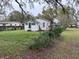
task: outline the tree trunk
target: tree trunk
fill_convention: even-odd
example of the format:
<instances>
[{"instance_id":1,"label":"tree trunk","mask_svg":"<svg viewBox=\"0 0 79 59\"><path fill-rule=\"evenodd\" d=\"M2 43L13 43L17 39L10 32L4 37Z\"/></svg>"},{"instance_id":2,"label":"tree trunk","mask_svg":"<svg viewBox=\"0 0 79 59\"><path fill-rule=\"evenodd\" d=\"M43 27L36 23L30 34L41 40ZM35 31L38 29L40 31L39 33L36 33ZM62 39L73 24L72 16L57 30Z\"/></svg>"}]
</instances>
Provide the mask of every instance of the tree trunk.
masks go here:
<instances>
[{"instance_id":1,"label":"tree trunk","mask_svg":"<svg viewBox=\"0 0 79 59\"><path fill-rule=\"evenodd\" d=\"M53 21L51 20L50 22L49 31L52 31L53 29Z\"/></svg>"}]
</instances>

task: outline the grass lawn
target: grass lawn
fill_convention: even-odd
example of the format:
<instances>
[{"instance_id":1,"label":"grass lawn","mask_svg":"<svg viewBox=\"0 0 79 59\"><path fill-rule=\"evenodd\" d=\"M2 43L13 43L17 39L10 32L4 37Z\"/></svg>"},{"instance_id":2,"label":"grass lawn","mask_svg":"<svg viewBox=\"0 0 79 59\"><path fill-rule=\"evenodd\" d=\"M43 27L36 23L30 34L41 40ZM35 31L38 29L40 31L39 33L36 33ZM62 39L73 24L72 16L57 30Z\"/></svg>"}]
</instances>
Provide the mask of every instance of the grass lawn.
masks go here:
<instances>
[{"instance_id":1,"label":"grass lawn","mask_svg":"<svg viewBox=\"0 0 79 59\"><path fill-rule=\"evenodd\" d=\"M69 28L61 34L62 38L61 39L63 40L56 41L56 42L53 46L40 50L40 52L38 51L31 51L29 54L29 52L25 54L25 58L23 59L79 59L79 29L71 28L69 30ZM30 56L29 58L27 57Z\"/></svg>"},{"instance_id":2,"label":"grass lawn","mask_svg":"<svg viewBox=\"0 0 79 59\"><path fill-rule=\"evenodd\" d=\"M73 28L68 28L67 30L62 33L63 39L64 37L64 42L68 42L72 41L77 42L79 43L79 29Z\"/></svg>"},{"instance_id":3,"label":"grass lawn","mask_svg":"<svg viewBox=\"0 0 79 59\"><path fill-rule=\"evenodd\" d=\"M14 55L19 54L21 53L18 53L22 51L23 53L25 50L26 49L27 49L29 45L33 42L32 39L33 38L38 36L40 34L37 32L27 32L19 30L15 31L6 31L0 32L0 56L3 55L13 55L16 54Z\"/></svg>"},{"instance_id":4,"label":"grass lawn","mask_svg":"<svg viewBox=\"0 0 79 59\"><path fill-rule=\"evenodd\" d=\"M62 38L61 37L62 40L56 42L56 44L47 48L40 50L36 50L32 51L34 50L29 50L25 51L32 42L33 44L33 42L32 38L37 37L39 34L39 32L32 32L18 31L20 30L16 31L6 31L0 32L0 56L5 54L6 55L13 55L11 56L16 55L18 55L22 53L20 52L25 52L23 56L25 56L21 59L79 59L79 29L72 28L74 29L70 28L69 30L69 28L61 34ZM12 58L15 59L20 59L18 58ZM11 57L10 59L12 59Z\"/></svg>"}]
</instances>

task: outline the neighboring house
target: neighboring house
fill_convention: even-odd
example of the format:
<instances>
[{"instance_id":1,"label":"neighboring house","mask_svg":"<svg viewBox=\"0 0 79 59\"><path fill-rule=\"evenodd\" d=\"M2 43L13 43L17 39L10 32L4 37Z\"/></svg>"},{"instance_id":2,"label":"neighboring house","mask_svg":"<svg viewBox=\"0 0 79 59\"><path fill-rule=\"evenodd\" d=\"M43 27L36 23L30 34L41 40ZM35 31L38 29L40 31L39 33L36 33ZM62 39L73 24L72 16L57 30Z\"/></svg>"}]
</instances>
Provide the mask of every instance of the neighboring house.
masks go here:
<instances>
[{"instance_id":1,"label":"neighboring house","mask_svg":"<svg viewBox=\"0 0 79 59\"><path fill-rule=\"evenodd\" d=\"M77 25L77 28L79 28L79 20L76 25Z\"/></svg>"},{"instance_id":2,"label":"neighboring house","mask_svg":"<svg viewBox=\"0 0 79 59\"><path fill-rule=\"evenodd\" d=\"M0 22L0 28L1 32L3 30L15 30L20 28L21 29L23 27L21 23L19 22Z\"/></svg>"},{"instance_id":3,"label":"neighboring house","mask_svg":"<svg viewBox=\"0 0 79 59\"><path fill-rule=\"evenodd\" d=\"M79 20L75 21L71 24L70 23L69 27L74 28L79 28Z\"/></svg>"},{"instance_id":4,"label":"neighboring house","mask_svg":"<svg viewBox=\"0 0 79 59\"><path fill-rule=\"evenodd\" d=\"M21 26L23 25L19 22L0 22L0 26Z\"/></svg>"},{"instance_id":5,"label":"neighboring house","mask_svg":"<svg viewBox=\"0 0 79 59\"><path fill-rule=\"evenodd\" d=\"M24 30L27 31L34 31L45 30L49 30L50 23L49 22L49 21L41 19L35 19L37 20L25 22L24 25Z\"/></svg>"}]
</instances>

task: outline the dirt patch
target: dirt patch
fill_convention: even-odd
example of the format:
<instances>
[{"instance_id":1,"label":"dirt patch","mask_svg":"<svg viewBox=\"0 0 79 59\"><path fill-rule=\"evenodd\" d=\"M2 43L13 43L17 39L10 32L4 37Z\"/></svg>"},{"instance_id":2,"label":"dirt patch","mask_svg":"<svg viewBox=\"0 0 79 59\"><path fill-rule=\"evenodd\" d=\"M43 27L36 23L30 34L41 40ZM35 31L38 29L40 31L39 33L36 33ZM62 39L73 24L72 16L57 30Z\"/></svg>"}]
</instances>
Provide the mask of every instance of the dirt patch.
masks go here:
<instances>
[{"instance_id":1,"label":"dirt patch","mask_svg":"<svg viewBox=\"0 0 79 59\"><path fill-rule=\"evenodd\" d=\"M66 43L62 41L57 41L55 45L50 47L37 50L30 50L27 52L26 53L23 57L23 59L79 59L79 43L71 42Z\"/></svg>"}]
</instances>

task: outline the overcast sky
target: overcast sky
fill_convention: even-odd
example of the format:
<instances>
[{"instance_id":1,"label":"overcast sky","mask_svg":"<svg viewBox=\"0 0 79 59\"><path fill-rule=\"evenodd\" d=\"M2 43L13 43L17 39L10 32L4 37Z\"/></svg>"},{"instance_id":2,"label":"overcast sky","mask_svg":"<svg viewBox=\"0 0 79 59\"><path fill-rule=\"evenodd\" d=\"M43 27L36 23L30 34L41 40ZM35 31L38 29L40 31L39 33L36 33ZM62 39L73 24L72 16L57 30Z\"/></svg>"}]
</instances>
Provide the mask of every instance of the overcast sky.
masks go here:
<instances>
[{"instance_id":1,"label":"overcast sky","mask_svg":"<svg viewBox=\"0 0 79 59\"><path fill-rule=\"evenodd\" d=\"M38 3L34 3L34 8L30 8L28 3L26 7L24 7L25 12L26 11L27 11L31 12L29 13L35 16L39 14L37 13L41 13L43 9L43 6L47 5L45 4L41 4L41 5ZM13 2L12 2L14 10L15 10L20 11L21 11L21 10L16 2L13 0ZM7 9L7 12L10 13L12 11L14 11L10 9ZM66 0L62 0L64 1L61 3L66 4Z\"/></svg>"},{"instance_id":2,"label":"overcast sky","mask_svg":"<svg viewBox=\"0 0 79 59\"><path fill-rule=\"evenodd\" d=\"M32 9L29 5L28 3L23 9L27 12L28 10L29 12L29 13L35 16L39 14L37 13L41 13L43 9L43 6L46 4L41 4L41 5L38 3L34 3ZM13 3L12 2L14 10L21 11L21 10L18 5L14 0ZM8 9L7 7L7 12L8 14L13 11L12 9Z\"/></svg>"}]
</instances>

